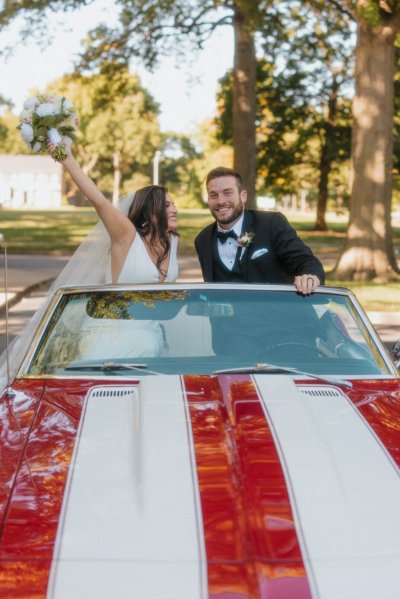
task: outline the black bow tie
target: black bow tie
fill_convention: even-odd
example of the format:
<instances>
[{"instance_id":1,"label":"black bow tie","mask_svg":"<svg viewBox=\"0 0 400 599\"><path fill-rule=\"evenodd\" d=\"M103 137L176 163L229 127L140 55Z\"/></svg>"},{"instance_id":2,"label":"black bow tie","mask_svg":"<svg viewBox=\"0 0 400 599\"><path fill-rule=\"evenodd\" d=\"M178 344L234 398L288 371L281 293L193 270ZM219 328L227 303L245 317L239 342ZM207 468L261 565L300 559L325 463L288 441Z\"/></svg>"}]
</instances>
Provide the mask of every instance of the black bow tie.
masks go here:
<instances>
[{"instance_id":1,"label":"black bow tie","mask_svg":"<svg viewBox=\"0 0 400 599\"><path fill-rule=\"evenodd\" d=\"M234 238L232 239L237 239L238 236L237 235L233 230L226 231L228 232L217 231L217 237L219 241L220 241L223 245L229 237Z\"/></svg>"}]
</instances>

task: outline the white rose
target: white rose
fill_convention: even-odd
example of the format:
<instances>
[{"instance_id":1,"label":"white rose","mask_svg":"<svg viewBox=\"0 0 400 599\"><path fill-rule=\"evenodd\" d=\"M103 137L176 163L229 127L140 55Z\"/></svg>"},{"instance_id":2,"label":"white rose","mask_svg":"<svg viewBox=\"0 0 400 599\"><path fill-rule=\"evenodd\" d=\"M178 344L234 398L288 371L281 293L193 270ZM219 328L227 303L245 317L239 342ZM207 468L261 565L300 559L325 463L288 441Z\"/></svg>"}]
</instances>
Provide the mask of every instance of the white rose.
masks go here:
<instances>
[{"instance_id":1,"label":"white rose","mask_svg":"<svg viewBox=\"0 0 400 599\"><path fill-rule=\"evenodd\" d=\"M64 101L63 106L64 110L74 111L75 110L74 106L71 101L67 100L69 99L64 99Z\"/></svg>"},{"instance_id":2,"label":"white rose","mask_svg":"<svg viewBox=\"0 0 400 599\"><path fill-rule=\"evenodd\" d=\"M30 110L32 109L40 103L39 99L36 97L30 97L24 102L23 107L25 109Z\"/></svg>"},{"instance_id":3,"label":"white rose","mask_svg":"<svg viewBox=\"0 0 400 599\"><path fill-rule=\"evenodd\" d=\"M32 141L34 137L34 133L33 129L30 124L26 123L22 123L21 128L21 134L23 139L26 143L30 143Z\"/></svg>"},{"instance_id":4,"label":"white rose","mask_svg":"<svg viewBox=\"0 0 400 599\"><path fill-rule=\"evenodd\" d=\"M23 109L25 110L22 110L19 116L21 122L30 123L32 122L32 111L27 109Z\"/></svg>"},{"instance_id":5,"label":"white rose","mask_svg":"<svg viewBox=\"0 0 400 599\"><path fill-rule=\"evenodd\" d=\"M60 97L54 97L54 100L53 98L52 103L55 107L57 113L61 113L62 109L62 98Z\"/></svg>"},{"instance_id":6,"label":"white rose","mask_svg":"<svg viewBox=\"0 0 400 599\"><path fill-rule=\"evenodd\" d=\"M47 136L52 145L58 145L62 142L62 138L57 129L55 128L51 128L48 132Z\"/></svg>"},{"instance_id":7,"label":"white rose","mask_svg":"<svg viewBox=\"0 0 400 599\"><path fill-rule=\"evenodd\" d=\"M33 146L33 148L32 148L35 152L39 152L41 150L42 144L40 142L36 142Z\"/></svg>"},{"instance_id":8,"label":"white rose","mask_svg":"<svg viewBox=\"0 0 400 599\"><path fill-rule=\"evenodd\" d=\"M57 109L55 105L51 103L44 103L42 104L36 108L36 114L40 117L44 117L53 115L57 114Z\"/></svg>"}]
</instances>

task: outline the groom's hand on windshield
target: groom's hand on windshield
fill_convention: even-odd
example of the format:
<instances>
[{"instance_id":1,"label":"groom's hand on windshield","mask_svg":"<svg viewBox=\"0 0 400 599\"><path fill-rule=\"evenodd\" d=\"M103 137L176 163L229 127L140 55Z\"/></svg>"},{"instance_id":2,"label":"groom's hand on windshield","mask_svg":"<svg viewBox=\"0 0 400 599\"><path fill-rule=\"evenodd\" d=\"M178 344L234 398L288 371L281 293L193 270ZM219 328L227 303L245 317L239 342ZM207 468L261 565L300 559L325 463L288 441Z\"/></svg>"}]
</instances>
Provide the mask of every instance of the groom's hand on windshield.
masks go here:
<instances>
[{"instance_id":1,"label":"groom's hand on windshield","mask_svg":"<svg viewBox=\"0 0 400 599\"><path fill-rule=\"evenodd\" d=\"M294 282L295 287L297 291L303 295L309 295L313 293L317 289L320 284L320 280L316 275L308 274L303 274L305 275L296 276Z\"/></svg>"}]
</instances>

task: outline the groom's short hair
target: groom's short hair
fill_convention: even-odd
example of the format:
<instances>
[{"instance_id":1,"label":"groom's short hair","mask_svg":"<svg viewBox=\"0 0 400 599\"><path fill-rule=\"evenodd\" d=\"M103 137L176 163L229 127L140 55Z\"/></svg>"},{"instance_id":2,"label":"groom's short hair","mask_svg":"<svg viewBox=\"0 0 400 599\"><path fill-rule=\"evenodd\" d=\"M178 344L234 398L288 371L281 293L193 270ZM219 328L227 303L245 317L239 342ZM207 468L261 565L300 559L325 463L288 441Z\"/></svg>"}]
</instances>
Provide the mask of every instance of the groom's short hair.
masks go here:
<instances>
[{"instance_id":1,"label":"groom's short hair","mask_svg":"<svg viewBox=\"0 0 400 599\"><path fill-rule=\"evenodd\" d=\"M241 192L244 188L244 182L242 177L239 172L233 169L225 167L220 166L213 169L207 174L206 181L206 187L210 180L222 177L231 176L235 178L239 192Z\"/></svg>"}]
</instances>

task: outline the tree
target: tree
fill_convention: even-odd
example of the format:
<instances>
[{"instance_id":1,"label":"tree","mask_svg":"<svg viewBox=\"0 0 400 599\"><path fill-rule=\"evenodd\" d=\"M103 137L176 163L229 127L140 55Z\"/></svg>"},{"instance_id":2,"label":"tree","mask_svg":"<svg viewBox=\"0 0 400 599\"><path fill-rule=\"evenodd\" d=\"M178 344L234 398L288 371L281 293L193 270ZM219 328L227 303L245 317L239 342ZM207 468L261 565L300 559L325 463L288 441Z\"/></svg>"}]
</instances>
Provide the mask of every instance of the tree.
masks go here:
<instances>
[{"instance_id":1,"label":"tree","mask_svg":"<svg viewBox=\"0 0 400 599\"><path fill-rule=\"evenodd\" d=\"M80 139L77 144L79 157L83 164L83 170L88 173L93 171L93 175L104 190L110 191L115 203L121 192L128 192L134 174L142 173L140 184L151 182L151 162L155 152L160 147L161 137L158 122L158 107L148 92L141 87L138 77L129 73L125 66L111 63L103 63L99 73L92 75L71 74L53 82L48 87L49 92L65 95L75 104L80 120ZM77 189L72 187L70 195L74 195Z\"/></svg>"},{"instance_id":2,"label":"tree","mask_svg":"<svg viewBox=\"0 0 400 599\"><path fill-rule=\"evenodd\" d=\"M258 60L257 79L257 135L258 185L259 191L269 193L276 197L312 191L315 196L316 180L320 181L318 188L322 189L321 180L325 185L324 190L327 196L328 175L336 173L339 165L348 159L350 154L350 130L348 114L348 103L339 98L336 110L336 122L332 130L332 139L329 148L329 165L325 160L327 144L324 137L326 123L325 108L326 96L324 71L320 61L314 61L311 66L297 58L296 53L288 52L286 65L278 70L276 66L265 60ZM225 142L231 141L232 123L230 107L232 100L232 75L229 71L220 81L217 103L219 114L216 120L219 138Z\"/></svg>"},{"instance_id":3,"label":"tree","mask_svg":"<svg viewBox=\"0 0 400 599\"><path fill-rule=\"evenodd\" d=\"M350 42L352 35L349 25L350 18L346 15L340 15L334 20L325 19L307 3L292 0L281 4L280 29L274 37L268 27L263 27L261 43L265 56L258 60L256 96L257 100L256 118L257 133L258 185L259 191L264 186L275 195L288 194L298 194L299 190L314 187L315 178L318 177L317 214L316 229L326 229L325 215L329 188L329 179L342 162L350 157L350 122L347 102L342 99L342 90L350 78L353 46ZM232 123L230 115L232 102L231 77L227 76L221 83L218 103L220 120L219 133L224 142L232 137ZM298 180L300 175L309 175L310 181ZM319 157L316 142L317 138L319 146Z\"/></svg>"},{"instance_id":4,"label":"tree","mask_svg":"<svg viewBox=\"0 0 400 599\"><path fill-rule=\"evenodd\" d=\"M394 201L399 207L400 203L400 137L400 47L396 46L396 69L394 95L395 99L394 122L394 167L393 171L394 189Z\"/></svg>"},{"instance_id":5,"label":"tree","mask_svg":"<svg viewBox=\"0 0 400 599\"><path fill-rule=\"evenodd\" d=\"M309 136L309 124L311 112L307 90L303 83L303 75L298 69L289 74L278 74L275 66L268 61L260 59L257 65L257 77L256 94L257 102L256 121L258 173L258 189L270 191L275 195L296 192L297 181L293 179L293 167L304 159L306 142ZM217 99L218 115L215 120L219 139L225 143L231 143L233 134L231 108L233 100L233 74L230 70L220 81Z\"/></svg>"},{"instance_id":6,"label":"tree","mask_svg":"<svg viewBox=\"0 0 400 599\"><path fill-rule=\"evenodd\" d=\"M19 118L9 110L6 110L4 114L0 118L0 153L7 154L26 154L30 153L28 148L22 138L20 133L17 129L19 122Z\"/></svg>"},{"instance_id":7,"label":"tree","mask_svg":"<svg viewBox=\"0 0 400 599\"><path fill-rule=\"evenodd\" d=\"M206 178L209 171L220 165L224 165L228 167L233 167L233 151L231 143L224 145L218 137L216 124L214 118L208 118L198 124L194 135L194 139L197 146L201 148L201 154L195 163L195 167L198 177L201 182L200 188L203 202L202 206L209 201L206 187Z\"/></svg>"},{"instance_id":8,"label":"tree","mask_svg":"<svg viewBox=\"0 0 400 599\"><path fill-rule=\"evenodd\" d=\"M350 81L353 63L353 35L350 17L345 13L338 12L335 19L328 18L315 8L312 2L299 2L296 14L296 28L292 32L285 46L286 62L285 71L301 68L304 78L303 85L308 92L309 101L314 108L314 129L320 141L319 174L315 230L327 230L325 217L327 206L330 179L333 169L350 156L350 120L347 110L348 104L342 91ZM289 29L289 23L285 26Z\"/></svg>"},{"instance_id":9,"label":"tree","mask_svg":"<svg viewBox=\"0 0 400 599\"><path fill-rule=\"evenodd\" d=\"M391 209L393 178L393 125L395 58L395 42L400 29L400 6L396 0L356 0L340 3L333 1L329 3L349 12L357 22L357 34L355 80L355 94L353 102L353 124L351 157L352 161L352 185L350 203L350 214L345 247L331 275L339 280L373 280L386 281L399 278L398 269L393 250L391 223Z\"/></svg>"},{"instance_id":10,"label":"tree","mask_svg":"<svg viewBox=\"0 0 400 599\"><path fill-rule=\"evenodd\" d=\"M273 18L275 3L270 0L224 0L130 0L116 0L115 4L119 9L119 26L111 28L101 24L89 34L86 44L86 50L82 56L82 64L92 68L105 60L126 62L133 57L141 57L150 68L155 65L159 53L169 53L178 51L180 56L189 45L201 48L207 38L220 26L229 25L233 27L235 46L234 56L233 129L234 165L244 176L249 193L249 205L254 205L256 168L255 135L255 76L256 68L254 35L267 21L272 28L279 29L279 20ZM50 11L73 10L86 4L88 0L44 0L38 3L33 0L28 0L22 3L8 3L0 13L0 26L8 25L19 15L25 16L27 35L39 25L43 31L44 18Z\"/></svg>"},{"instance_id":11,"label":"tree","mask_svg":"<svg viewBox=\"0 0 400 599\"><path fill-rule=\"evenodd\" d=\"M202 154L186 135L170 133L165 135L161 145L162 159L160 165L160 183L167 186L178 207L193 208L202 208L201 189L201 180L198 172L197 165L198 161L202 158Z\"/></svg>"}]
</instances>

